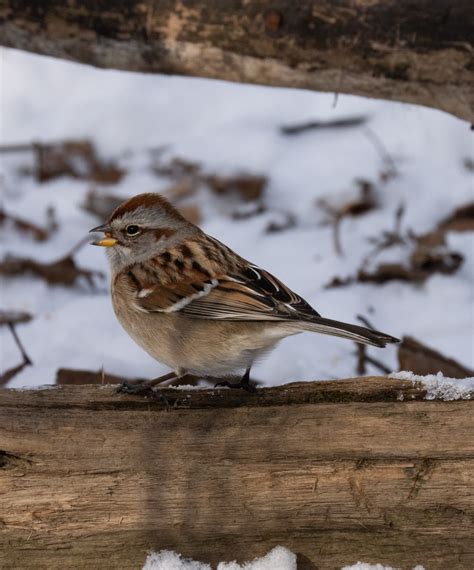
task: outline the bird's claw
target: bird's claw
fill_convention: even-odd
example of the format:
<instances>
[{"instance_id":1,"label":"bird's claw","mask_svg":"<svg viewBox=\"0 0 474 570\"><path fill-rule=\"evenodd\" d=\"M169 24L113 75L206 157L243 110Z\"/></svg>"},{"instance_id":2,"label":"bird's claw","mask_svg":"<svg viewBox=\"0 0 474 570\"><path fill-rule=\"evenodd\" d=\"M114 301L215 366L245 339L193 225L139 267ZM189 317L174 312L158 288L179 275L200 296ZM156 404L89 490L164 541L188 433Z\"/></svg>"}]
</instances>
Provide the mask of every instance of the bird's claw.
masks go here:
<instances>
[{"instance_id":1,"label":"bird's claw","mask_svg":"<svg viewBox=\"0 0 474 570\"><path fill-rule=\"evenodd\" d=\"M135 382L125 381L119 385L115 393L119 393L131 395L139 395L146 396L152 394L152 389L144 382Z\"/></svg>"},{"instance_id":2,"label":"bird's claw","mask_svg":"<svg viewBox=\"0 0 474 570\"><path fill-rule=\"evenodd\" d=\"M117 387L116 393L120 393L130 395L137 395L147 397L151 397L158 398L163 403L167 410L173 408L169 401L164 394L161 393L161 390L155 390L146 382L141 381L139 382L134 382L126 381L121 384Z\"/></svg>"},{"instance_id":3,"label":"bird's claw","mask_svg":"<svg viewBox=\"0 0 474 570\"><path fill-rule=\"evenodd\" d=\"M249 383L241 380L241 381L233 383L226 380L227 381L222 381L215 384L214 388L221 387L227 387L231 389L242 389L248 392L252 393L256 393L257 391L256 387Z\"/></svg>"}]
</instances>

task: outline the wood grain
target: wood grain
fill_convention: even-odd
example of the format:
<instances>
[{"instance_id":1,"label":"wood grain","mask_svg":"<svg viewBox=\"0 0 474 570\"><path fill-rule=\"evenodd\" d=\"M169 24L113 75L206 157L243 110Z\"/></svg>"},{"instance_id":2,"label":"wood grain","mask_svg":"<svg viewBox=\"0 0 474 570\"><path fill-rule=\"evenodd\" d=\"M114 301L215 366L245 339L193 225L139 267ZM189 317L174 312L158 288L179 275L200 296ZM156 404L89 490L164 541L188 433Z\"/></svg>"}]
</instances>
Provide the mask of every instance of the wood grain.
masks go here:
<instances>
[{"instance_id":1,"label":"wood grain","mask_svg":"<svg viewBox=\"0 0 474 570\"><path fill-rule=\"evenodd\" d=\"M469 400L446 402L425 400L423 387L408 382L376 377L341 381L297 383L258 391L258 395L226 390L162 390L159 396L145 398L115 393L116 387L70 386L30 391L1 390L0 397L0 563L1 569L141 568L148 551L168 548L205 562L236 559L242 561L262 555L279 543L298 553L299 569L332 569L361 560L408 568L422 563L427 569L474 568L474 434L473 403Z\"/></svg>"},{"instance_id":2,"label":"wood grain","mask_svg":"<svg viewBox=\"0 0 474 570\"><path fill-rule=\"evenodd\" d=\"M439 108L472 122L474 115L472 20L472 0L337 0L273 0L236 0L228 3L217 0L111 0L104 2L49 0L0 0L0 41L2 45L109 68L206 77L241 82L308 89L397 100Z\"/></svg>"}]
</instances>

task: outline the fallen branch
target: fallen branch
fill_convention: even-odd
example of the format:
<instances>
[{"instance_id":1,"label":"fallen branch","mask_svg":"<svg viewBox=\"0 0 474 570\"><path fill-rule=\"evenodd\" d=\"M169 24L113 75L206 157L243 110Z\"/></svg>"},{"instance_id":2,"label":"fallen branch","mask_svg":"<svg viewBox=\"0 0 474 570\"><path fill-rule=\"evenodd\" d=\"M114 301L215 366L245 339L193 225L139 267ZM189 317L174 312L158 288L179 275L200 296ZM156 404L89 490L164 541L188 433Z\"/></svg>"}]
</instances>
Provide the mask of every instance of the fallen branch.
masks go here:
<instances>
[{"instance_id":1,"label":"fallen branch","mask_svg":"<svg viewBox=\"0 0 474 570\"><path fill-rule=\"evenodd\" d=\"M160 396L146 398L117 394L114 386L61 386L46 390L0 391L0 483L4 492L1 503L0 563L1 567L63 569L78 560L86 568L141 568L149 550L171 549L214 565L220 560L250 560L280 543L298 554L298 568L339 568L360 560L378 561L397 568L412 568L414 561L431 570L474 567L472 543L473 483L473 400L427 401L425 386L414 382L372 377L340 381L299 383L259 390L255 395L233 390L163 389Z\"/></svg>"},{"instance_id":2,"label":"fallen branch","mask_svg":"<svg viewBox=\"0 0 474 570\"><path fill-rule=\"evenodd\" d=\"M472 50L471 0L452 0L448 3L429 0L368 1L362 2L323 0L280 1L272 5L260 0L249 0L244 3L197 0L191 4L175 0L128 1L126 7L119 1L85 3L79 0L50 0L39 7L37 0L2 0L0 7L0 36L2 45L96 65L145 72L166 73L207 77L226 80L383 98L437 107L472 122L474 105Z\"/></svg>"}]
</instances>

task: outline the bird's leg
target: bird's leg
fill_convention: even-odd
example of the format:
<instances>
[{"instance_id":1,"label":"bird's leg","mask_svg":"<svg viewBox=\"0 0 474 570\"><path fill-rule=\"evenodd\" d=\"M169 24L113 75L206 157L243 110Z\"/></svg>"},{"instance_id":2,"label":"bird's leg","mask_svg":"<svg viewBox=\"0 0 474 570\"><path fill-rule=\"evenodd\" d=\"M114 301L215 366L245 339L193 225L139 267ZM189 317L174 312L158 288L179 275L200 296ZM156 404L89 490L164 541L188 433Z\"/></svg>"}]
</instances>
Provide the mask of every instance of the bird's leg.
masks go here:
<instances>
[{"instance_id":1,"label":"bird's leg","mask_svg":"<svg viewBox=\"0 0 474 570\"><path fill-rule=\"evenodd\" d=\"M152 388L157 385L177 377L175 372L171 372L154 379L141 381L125 381L118 387L117 392L122 393L138 395L145 395L149 394Z\"/></svg>"},{"instance_id":2,"label":"bird's leg","mask_svg":"<svg viewBox=\"0 0 474 570\"><path fill-rule=\"evenodd\" d=\"M251 365L249 365L245 371L244 375L241 377L240 381L236 383L232 383L228 381L222 381L215 384L215 387L222 387L220 386L228 387L232 389L243 389L249 392L255 393L257 391L255 387L250 383L250 375Z\"/></svg>"},{"instance_id":3,"label":"bird's leg","mask_svg":"<svg viewBox=\"0 0 474 570\"><path fill-rule=\"evenodd\" d=\"M145 383L148 387L152 387L165 382L169 380L173 380L177 378L178 378L175 371L169 373L153 379L146 381Z\"/></svg>"},{"instance_id":4,"label":"bird's leg","mask_svg":"<svg viewBox=\"0 0 474 570\"><path fill-rule=\"evenodd\" d=\"M198 381L205 378L188 373L185 373L181 375L177 375L166 383L166 387L173 387L182 386L188 384L188 385L197 386Z\"/></svg>"}]
</instances>

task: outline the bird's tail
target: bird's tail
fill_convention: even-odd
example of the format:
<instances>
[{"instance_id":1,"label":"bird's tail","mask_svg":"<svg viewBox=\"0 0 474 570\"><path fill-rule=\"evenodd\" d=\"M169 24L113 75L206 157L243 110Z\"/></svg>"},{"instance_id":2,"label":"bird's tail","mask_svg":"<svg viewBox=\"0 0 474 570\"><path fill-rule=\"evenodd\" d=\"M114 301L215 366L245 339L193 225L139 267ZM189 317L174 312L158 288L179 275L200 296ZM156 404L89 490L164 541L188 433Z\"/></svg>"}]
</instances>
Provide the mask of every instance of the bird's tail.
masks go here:
<instances>
[{"instance_id":1,"label":"bird's tail","mask_svg":"<svg viewBox=\"0 0 474 570\"><path fill-rule=\"evenodd\" d=\"M336 336L352 340L356 342L383 348L388 344L401 342L397 338L381 332L360 326L320 317L321 318L315 318L310 321L299 321L299 324L303 330Z\"/></svg>"}]
</instances>

